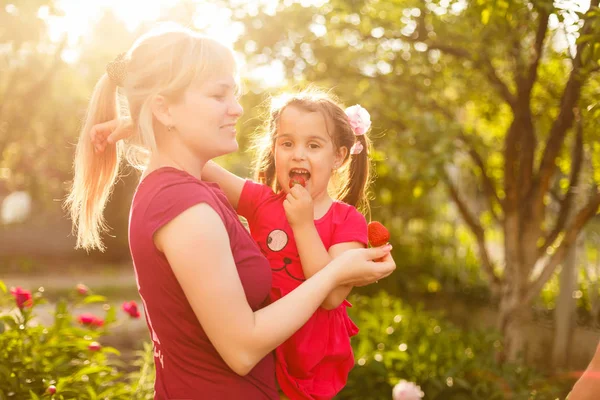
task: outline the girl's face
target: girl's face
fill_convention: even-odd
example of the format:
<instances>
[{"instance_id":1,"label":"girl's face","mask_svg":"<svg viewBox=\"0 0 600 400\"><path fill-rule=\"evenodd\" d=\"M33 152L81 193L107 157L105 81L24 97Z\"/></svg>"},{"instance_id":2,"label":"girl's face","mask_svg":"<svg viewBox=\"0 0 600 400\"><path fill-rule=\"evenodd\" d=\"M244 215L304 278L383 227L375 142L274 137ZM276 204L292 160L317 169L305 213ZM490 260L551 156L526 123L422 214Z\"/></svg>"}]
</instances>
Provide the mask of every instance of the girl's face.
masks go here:
<instances>
[{"instance_id":1,"label":"girl's face","mask_svg":"<svg viewBox=\"0 0 600 400\"><path fill-rule=\"evenodd\" d=\"M174 127L180 138L188 148L202 159L207 160L236 151L238 147L236 136L236 124L243 111L237 97L237 86L233 74L224 73L193 87L187 89L180 100L168 107L173 118Z\"/></svg>"},{"instance_id":2,"label":"girl's face","mask_svg":"<svg viewBox=\"0 0 600 400\"><path fill-rule=\"evenodd\" d=\"M333 126L329 126L323 113L307 111L299 107L292 105L284 108L279 119L274 146L274 156L277 181L284 191L289 191L289 184L291 179L296 176L302 176L306 182L306 188L314 199L319 199L328 196L328 186L333 170L339 167L344 159L347 149L343 148L336 151L329 132L333 132Z\"/></svg>"}]
</instances>

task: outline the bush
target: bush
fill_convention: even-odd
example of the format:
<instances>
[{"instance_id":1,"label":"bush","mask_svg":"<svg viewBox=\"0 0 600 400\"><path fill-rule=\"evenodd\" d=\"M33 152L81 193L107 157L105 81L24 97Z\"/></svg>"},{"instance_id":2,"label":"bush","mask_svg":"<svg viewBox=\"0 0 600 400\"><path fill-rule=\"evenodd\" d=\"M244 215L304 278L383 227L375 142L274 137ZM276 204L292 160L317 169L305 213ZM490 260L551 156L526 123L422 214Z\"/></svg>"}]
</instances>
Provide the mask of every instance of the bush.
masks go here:
<instances>
[{"instance_id":1,"label":"bush","mask_svg":"<svg viewBox=\"0 0 600 400\"><path fill-rule=\"evenodd\" d=\"M360 333L352 340L357 364L351 373L348 385L339 395L338 399L389 399L394 385L402 379L418 383L425 394L425 399L438 400L453 400L474 399L488 400L503 399L526 400L564 398L573 383L570 379L549 377L523 365L499 364L495 361L495 356L501 345L500 338L496 333L483 331L463 331L444 320L441 315L423 311L422 307L412 308L382 292L373 297L355 296L350 300L355 306L349 309L350 316L360 328Z\"/></svg>"},{"instance_id":2,"label":"bush","mask_svg":"<svg viewBox=\"0 0 600 400\"><path fill-rule=\"evenodd\" d=\"M393 386L401 380L413 381L420 386L427 400L498 400L502 399L527 400L564 398L573 381L549 377L523 365L497 364L494 357L501 344L497 333L480 331L463 331L446 321L443 316L407 306L397 299L382 292L372 297L357 294L350 299L355 305L348 311L361 330L353 342L357 365L351 373L347 387L340 394L337 399L391 399ZM116 307L108 305L105 297L93 294L85 287L78 287L56 305L52 324L44 327L35 321L36 306L44 302L43 293L39 291L33 293L17 288L9 292L0 280L0 310L10 310L0 316L0 400L13 399L153 399L154 371L152 345L146 342L131 366L126 365L119 351L109 346L101 345L104 335L118 323ZM81 306L94 303L104 304L102 317L81 312ZM141 316L134 302L126 302L122 308L132 319Z\"/></svg>"},{"instance_id":3,"label":"bush","mask_svg":"<svg viewBox=\"0 0 600 400\"><path fill-rule=\"evenodd\" d=\"M0 399L36 399L41 398L66 399L153 399L153 387L146 382L153 381L153 368L148 368L148 359L152 360L152 351L147 345L135 363L140 369L133 373L126 373L118 349L101 345L101 339L117 321L115 306L106 305L107 298L89 293L89 289L81 285L74 289L69 298L58 301L55 308L53 323L49 326L43 326L37 323L35 317L36 306L44 303L43 294L40 290L33 294L21 288L11 289L11 294L0 280L0 310L9 310L0 316ZM87 313L77 313L81 306L94 303L102 303L104 315L100 317ZM136 315L128 302L127 314Z\"/></svg>"}]
</instances>

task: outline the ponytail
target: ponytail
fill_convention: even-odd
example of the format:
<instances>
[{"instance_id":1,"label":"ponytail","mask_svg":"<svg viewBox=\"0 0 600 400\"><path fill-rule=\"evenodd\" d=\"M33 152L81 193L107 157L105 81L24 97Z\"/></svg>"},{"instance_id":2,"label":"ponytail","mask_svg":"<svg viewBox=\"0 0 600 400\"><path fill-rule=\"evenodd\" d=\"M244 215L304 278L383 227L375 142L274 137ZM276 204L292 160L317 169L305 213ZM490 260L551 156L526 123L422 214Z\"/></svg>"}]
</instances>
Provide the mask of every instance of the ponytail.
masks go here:
<instances>
[{"instance_id":1,"label":"ponytail","mask_svg":"<svg viewBox=\"0 0 600 400\"><path fill-rule=\"evenodd\" d=\"M76 248L104 250L101 234L107 230L103 212L118 174L119 166L122 155L122 144L118 142L117 146L107 146L104 152L96 155L90 135L90 131L94 125L118 118L117 97L117 86L105 73L95 86L88 108L86 118L77 143L74 165L74 178L72 186L64 205L70 213L73 224L73 230L77 239Z\"/></svg>"}]
</instances>

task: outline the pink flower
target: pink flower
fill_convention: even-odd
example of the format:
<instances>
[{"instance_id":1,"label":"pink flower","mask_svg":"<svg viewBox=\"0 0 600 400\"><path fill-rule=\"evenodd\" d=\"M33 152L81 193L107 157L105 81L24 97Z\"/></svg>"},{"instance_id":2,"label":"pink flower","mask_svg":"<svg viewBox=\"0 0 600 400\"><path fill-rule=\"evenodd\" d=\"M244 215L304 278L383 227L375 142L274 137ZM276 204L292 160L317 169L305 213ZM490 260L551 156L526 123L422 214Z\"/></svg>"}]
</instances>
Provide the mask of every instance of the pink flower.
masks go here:
<instances>
[{"instance_id":1,"label":"pink flower","mask_svg":"<svg viewBox=\"0 0 600 400\"><path fill-rule=\"evenodd\" d=\"M54 395L56 392L56 387L54 385L50 385L47 389L47 393L51 394L49 395Z\"/></svg>"},{"instance_id":2,"label":"pink flower","mask_svg":"<svg viewBox=\"0 0 600 400\"><path fill-rule=\"evenodd\" d=\"M94 352L100 350L102 346L97 342L95 341L89 344L88 347L89 350Z\"/></svg>"},{"instance_id":3,"label":"pink flower","mask_svg":"<svg viewBox=\"0 0 600 400\"><path fill-rule=\"evenodd\" d=\"M14 296L17 306L20 310L26 307L32 307L33 305L32 295L31 292L20 287L10 288L10 293Z\"/></svg>"},{"instance_id":4,"label":"pink flower","mask_svg":"<svg viewBox=\"0 0 600 400\"><path fill-rule=\"evenodd\" d=\"M80 283L76 285L76 289L79 294L83 295L87 295L89 291L89 288L85 285L81 283Z\"/></svg>"},{"instance_id":5,"label":"pink flower","mask_svg":"<svg viewBox=\"0 0 600 400\"><path fill-rule=\"evenodd\" d=\"M100 327L104 325L104 320L101 319L92 314L86 313L80 315L77 319L80 324L88 326L93 326Z\"/></svg>"},{"instance_id":6,"label":"pink flower","mask_svg":"<svg viewBox=\"0 0 600 400\"><path fill-rule=\"evenodd\" d=\"M419 400L423 398L424 394L419 386L414 383L405 380L401 380L393 389L392 395L394 400Z\"/></svg>"},{"instance_id":7,"label":"pink flower","mask_svg":"<svg viewBox=\"0 0 600 400\"><path fill-rule=\"evenodd\" d=\"M348 117L351 126L356 136L357 135L364 135L368 131L371 126L371 121L369 112L361 106L359 104L346 108L345 112Z\"/></svg>"},{"instance_id":8,"label":"pink flower","mask_svg":"<svg viewBox=\"0 0 600 400\"><path fill-rule=\"evenodd\" d=\"M133 301L125 302L122 305L122 309L133 318L140 318L140 313L136 302L132 300Z\"/></svg>"}]
</instances>

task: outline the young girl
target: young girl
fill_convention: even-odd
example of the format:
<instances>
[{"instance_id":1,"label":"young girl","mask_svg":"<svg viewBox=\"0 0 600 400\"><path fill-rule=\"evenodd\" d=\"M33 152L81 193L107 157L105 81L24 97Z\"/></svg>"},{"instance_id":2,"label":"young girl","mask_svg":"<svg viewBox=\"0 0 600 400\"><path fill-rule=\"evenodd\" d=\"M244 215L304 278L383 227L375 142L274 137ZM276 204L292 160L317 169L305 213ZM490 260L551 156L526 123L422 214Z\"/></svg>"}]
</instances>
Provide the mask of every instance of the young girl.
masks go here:
<instances>
[{"instance_id":1,"label":"young girl","mask_svg":"<svg viewBox=\"0 0 600 400\"><path fill-rule=\"evenodd\" d=\"M290 292L340 254L349 249L367 247L367 224L365 218L355 207L367 206L365 192L369 179L368 140L365 134L370 126L369 114L362 107L354 106L345 111L327 94L312 91L274 98L266 128L256 142L259 155L255 165L256 182L241 179L211 162L203 170L204 178L219 184L239 214L247 219L251 234L270 263L273 275L272 301L276 301ZM331 399L343 388L354 362L350 340L359 330L347 315L346 308L351 305L345 300L352 287L339 287L331 293L306 324L276 350L276 367L278 382L283 392L291 399Z\"/></svg>"},{"instance_id":2,"label":"young girl","mask_svg":"<svg viewBox=\"0 0 600 400\"><path fill-rule=\"evenodd\" d=\"M264 131L256 140L258 155L255 165L256 182L241 178L209 161L202 171L203 180L217 183L238 213L247 219L252 236L270 263L273 276L271 302L284 297L346 250L367 247L367 224L365 218L355 207L367 207L366 188L369 182L368 139L366 135L370 127L369 113L360 106L349 107L346 111L329 95L314 90L275 98ZM343 388L354 363L350 337L357 334L358 329L348 316L346 310L351 304L345 300L351 289L348 285L333 290L306 324L276 349L276 370L278 382L285 395L292 399L331 399ZM111 127L101 126L90 135L106 136L117 125L111 122ZM112 134L108 141L114 143L119 137L128 136L124 129ZM102 151L106 143L105 137L96 138L97 150Z\"/></svg>"}]
</instances>

